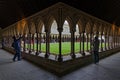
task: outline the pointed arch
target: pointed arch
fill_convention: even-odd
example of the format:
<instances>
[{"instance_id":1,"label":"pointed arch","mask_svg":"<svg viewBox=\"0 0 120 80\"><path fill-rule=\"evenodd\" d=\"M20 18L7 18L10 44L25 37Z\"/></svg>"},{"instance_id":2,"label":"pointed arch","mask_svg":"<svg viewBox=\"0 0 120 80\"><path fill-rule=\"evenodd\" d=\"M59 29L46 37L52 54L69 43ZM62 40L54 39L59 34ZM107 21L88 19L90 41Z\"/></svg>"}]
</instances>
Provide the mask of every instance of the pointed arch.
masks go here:
<instances>
[{"instance_id":1,"label":"pointed arch","mask_svg":"<svg viewBox=\"0 0 120 80\"><path fill-rule=\"evenodd\" d=\"M25 24L23 34L29 34L29 31L28 24Z\"/></svg>"},{"instance_id":2,"label":"pointed arch","mask_svg":"<svg viewBox=\"0 0 120 80\"><path fill-rule=\"evenodd\" d=\"M69 26L68 26L70 29L70 31L75 29L77 27L73 25L75 25L75 23L71 20L73 19L69 16L67 16L65 21L63 22L67 21Z\"/></svg>"},{"instance_id":3,"label":"pointed arch","mask_svg":"<svg viewBox=\"0 0 120 80\"><path fill-rule=\"evenodd\" d=\"M77 23L78 24L79 32L80 33L82 33L83 29L81 20L79 19Z\"/></svg>"},{"instance_id":4,"label":"pointed arch","mask_svg":"<svg viewBox=\"0 0 120 80\"><path fill-rule=\"evenodd\" d=\"M57 30L58 26L57 27L57 22L54 20L51 26L51 31L50 29L51 33L52 34L59 34Z\"/></svg>"},{"instance_id":5,"label":"pointed arch","mask_svg":"<svg viewBox=\"0 0 120 80\"><path fill-rule=\"evenodd\" d=\"M63 25L63 29L62 34L70 34L70 26L68 20L65 20Z\"/></svg>"},{"instance_id":6,"label":"pointed arch","mask_svg":"<svg viewBox=\"0 0 120 80\"><path fill-rule=\"evenodd\" d=\"M87 22L85 30L86 33L90 33L91 28L90 30L90 24L91 23Z\"/></svg>"},{"instance_id":7,"label":"pointed arch","mask_svg":"<svg viewBox=\"0 0 120 80\"><path fill-rule=\"evenodd\" d=\"M42 33L42 29L44 28L44 24L42 20L40 19L39 18L38 25L36 27L37 31L36 29L36 32L41 33Z\"/></svg>"},{"instance_id":8,"label":"pointed arch","mask_svg":"<svg viewBox=\"0 0 120 80\"><path fill-rule=\"evenodd\" d=\"M47 27L45 25L45 29L49 31L50 31L51 27L52 24L54 20L56 21L54 17L55 16L50 15L49 17L48 15Z\"/></svg>"},{"instance_id":9,"label":"pointed arch","mask_svg":"<svg viewBox=\"0 0 120 80\"><path fill-rule=\"evenodd\" d=\"M31 22L30 31L30 33L34 34L35 32L36 34L36 30L34 22Z\"/></svg>"}]
</instances>

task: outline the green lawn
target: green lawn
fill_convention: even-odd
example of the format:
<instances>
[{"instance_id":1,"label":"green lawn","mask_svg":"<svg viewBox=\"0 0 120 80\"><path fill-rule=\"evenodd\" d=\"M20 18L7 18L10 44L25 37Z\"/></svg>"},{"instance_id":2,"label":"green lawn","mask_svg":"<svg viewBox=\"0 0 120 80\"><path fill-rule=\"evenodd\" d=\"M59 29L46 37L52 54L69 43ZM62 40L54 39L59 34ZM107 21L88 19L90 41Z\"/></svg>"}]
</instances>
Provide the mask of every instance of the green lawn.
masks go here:
<instances>
[{"instance_id":1,"label":"green lawn","mask_svg":"<svg viewBox=\"0 0 120 80\"><path fill-rule=\"evenodd\" d=\"M62 42L62 51L61 51L63 55L65 55L70 54L71 50L71 43L69 42ZM59 43L50 43L50 53L55 54L59 54ZM78 42L76 42L75 45L75 51L76 53L80 51L80 43ZM46 45L47 44L43 43L42 42L41 47L42 52L45 52L46 50ZM84 50L87 50L87 43L84 43L85 47L84 45ZM88 51L90 48L90 43L88 43ZM83 49L82 46L84 44L81 43L81 51ZM36 46L38 45L34 44L34 48L36 51ZM33 49L33 45L31 45L32 50ZM26 46L27 47L28 47L27 43ZM103 45L104 47L104 44ZM101 47L101 46L100 45L100 47Z\"/></svg>"}]
</instances>

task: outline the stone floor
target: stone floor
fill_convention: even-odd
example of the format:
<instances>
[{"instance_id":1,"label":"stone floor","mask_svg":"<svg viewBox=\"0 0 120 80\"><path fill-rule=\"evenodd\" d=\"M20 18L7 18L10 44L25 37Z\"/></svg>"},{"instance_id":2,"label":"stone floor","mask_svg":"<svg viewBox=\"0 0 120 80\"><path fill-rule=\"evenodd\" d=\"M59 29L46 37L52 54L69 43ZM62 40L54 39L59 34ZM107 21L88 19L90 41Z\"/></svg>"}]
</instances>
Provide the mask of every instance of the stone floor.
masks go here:
<instances>
[{"instance_id":1,"label":"stone floor","mask_svg":"<svg viewBox=\"0 0 120 80\"><path fill-rule=\"evenodd\" d=\"M13 55L3 50L0 50L0 80L120 80L120 52L109 57L101 60L99 64L91 64L85 67L79 69L62 77L58 77L55 75L42 69L41 68L36 66L25 60L13 62L12 59ZM67 65L66 67L68 67Z\"/></svg>"}]
</instances>

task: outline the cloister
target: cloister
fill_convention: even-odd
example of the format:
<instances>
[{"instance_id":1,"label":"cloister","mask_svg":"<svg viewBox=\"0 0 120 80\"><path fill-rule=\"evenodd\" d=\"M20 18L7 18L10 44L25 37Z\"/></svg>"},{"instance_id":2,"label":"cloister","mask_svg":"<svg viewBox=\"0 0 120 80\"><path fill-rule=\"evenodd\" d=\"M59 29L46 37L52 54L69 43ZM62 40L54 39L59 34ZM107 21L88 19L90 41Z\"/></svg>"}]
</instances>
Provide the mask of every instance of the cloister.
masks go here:
<instances>
[{"instance_id":1,"label":"cloister","mask_svg":"<svg viewBox=\"0 0 120 80\"><path fill-rule=\"evenodd\" d=\"M72 7L63 3L60 2L56 4L37 13L33 15L26 18L23 17L23 19L13 24L2 30L2 38L4 42L4 48L7 49L12 49L11 45L13 41L12 36L23 36L22 40L21 40L22 54L33 55L39 57L43 57L45 59L51 59L50 57L52 56L52 60L59 62L64 62L66 57L64 56L69 56L69 59L67 60L73 60L77 58L84 57L89 56L87 55L92 55L92 49L93 43L92 43L95 36L99 36L100 44L101 44L99 50L100 53L112 50L120 47L120 29L118 26L114 25L102 20L88 14ZM63 54L64 45L63 45L66 41L68 46L69 43L69 50L67 54ZM54 48L51 48L51 44L56 44L58 45ZM50 50L53 49L59 51L55 53ZM76 52L76 49L76 45L78 45L78 48ZM43 47L44 45L44 49L43 51Z\"/></svg>"}]
</instances>

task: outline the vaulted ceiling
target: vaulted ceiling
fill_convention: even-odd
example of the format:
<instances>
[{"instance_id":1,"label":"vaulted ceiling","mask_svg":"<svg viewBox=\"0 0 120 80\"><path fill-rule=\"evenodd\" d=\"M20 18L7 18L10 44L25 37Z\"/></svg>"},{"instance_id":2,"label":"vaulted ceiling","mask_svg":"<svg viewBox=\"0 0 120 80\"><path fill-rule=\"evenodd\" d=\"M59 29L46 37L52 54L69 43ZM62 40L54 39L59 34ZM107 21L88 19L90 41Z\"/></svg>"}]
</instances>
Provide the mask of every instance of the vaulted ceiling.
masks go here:
<instances>
[{"instance_id":1,"label":"vaulted ceiling","mask_svg":"<svg viewBox=\"0 0 120 80\"><path fill-rule=\"evenodd\" d=\"M108 22L116 24L118 26L120 26L120 0L0 0L0 27L3 28L4 28L20 20L25 17L27 17L44 9L52 5L53 5L58 2L63 2L78 9L83 11L94 16L104 20Z\"/></svg>"}]
</instances>

